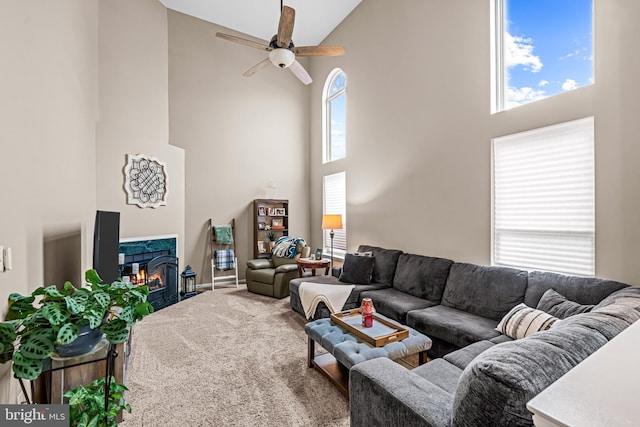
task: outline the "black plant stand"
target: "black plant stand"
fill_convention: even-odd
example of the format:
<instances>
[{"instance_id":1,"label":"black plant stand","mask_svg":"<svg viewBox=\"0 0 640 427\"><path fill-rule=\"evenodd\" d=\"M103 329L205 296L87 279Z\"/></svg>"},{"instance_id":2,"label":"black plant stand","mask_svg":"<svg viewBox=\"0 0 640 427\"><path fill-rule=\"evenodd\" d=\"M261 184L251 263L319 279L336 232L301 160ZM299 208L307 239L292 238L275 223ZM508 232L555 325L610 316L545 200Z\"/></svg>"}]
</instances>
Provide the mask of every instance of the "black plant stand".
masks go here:
<instances>
[{"instance_id":1,"label":"black plant stand","mask_svg":"<svg viewBox=\"0 0 640 427\"><path fill-rule=\"evenodd\" d=\"M78 362L63 363L62 366L54 366L52 359L45 360L45 366L41 374L48 374L52 372L103 361L106 361L105 386L105 411L108 411L110 389L111 379L114 375L115 361L118 356L118 352L115 344L108 344L105 351L102 349L95 352L94 357ZM22 378L17 377L26 400L26 404L32 404ZM47 391L50 390L51 384L49 375L45 376L45 387ZM35 392L34 382L30 380L31 395L33 396ZM52 403L50 392L47 396L47 403Z\"/></svg>"}]
</instances>

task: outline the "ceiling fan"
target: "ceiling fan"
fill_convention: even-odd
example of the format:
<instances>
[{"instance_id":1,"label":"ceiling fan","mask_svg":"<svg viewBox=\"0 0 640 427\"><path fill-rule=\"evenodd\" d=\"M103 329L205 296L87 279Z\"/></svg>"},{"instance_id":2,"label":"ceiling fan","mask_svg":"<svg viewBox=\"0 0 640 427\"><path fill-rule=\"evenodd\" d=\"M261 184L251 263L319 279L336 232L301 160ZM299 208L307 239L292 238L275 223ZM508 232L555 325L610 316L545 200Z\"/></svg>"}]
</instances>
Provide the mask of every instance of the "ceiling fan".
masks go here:
<instances>
[{"instance_id":1,"label":"ceiling fan","mask_svg":"<svg viewBox=\"0 0 640 427\"><path fill-rule=\"evenodd\" d=\"M345 54L345 48L338 46L310 46L296 47L292 40L292 36L295 18L295 10L287 6L283 6L283 1L281 0L281 12L277 34L273 36L269 44L265 45L254 41L231 35L219 32L215 33L217 37L230 41L269 52L269 56L252 67L242 74L248 78L271 63L280 68L288 68L300 81L306 85L310 84L312 81L311 77L301 64L296 60L296 56L304 57L307 56L340 56Z\"/></svg>"}]
</instances>

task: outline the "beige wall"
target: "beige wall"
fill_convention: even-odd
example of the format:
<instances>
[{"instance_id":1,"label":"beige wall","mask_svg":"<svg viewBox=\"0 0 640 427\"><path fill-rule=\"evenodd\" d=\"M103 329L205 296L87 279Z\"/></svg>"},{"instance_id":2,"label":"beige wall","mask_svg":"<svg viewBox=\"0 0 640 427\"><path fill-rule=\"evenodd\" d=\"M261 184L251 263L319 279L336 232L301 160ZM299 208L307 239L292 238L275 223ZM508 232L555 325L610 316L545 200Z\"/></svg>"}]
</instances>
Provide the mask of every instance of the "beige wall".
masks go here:
<instances>
[{"instance_id":1,"label":"beige wall","mask_svg":"<svg viewBox=\"0 0 640 427\"><path fill-rule=\"evenodd\" d=\"M54 2L43 0L12 0L3 2L0 17L0 56L2 60L0 84L0 174L2 185L0 204L0 245L13 248L13 270L0 274L0 314L5 317L7 296L13 292L27 293L44 283L44 240L81 232L85 237L91 235L96 204L95 189L95 123L97 112L97 0L62 0ZM17 403L18 384L12 377L9 364L0 365L0 403ZM87 266L91 261L91 237L84 239L69 256ZM67 277L78 282L82 277Z\"/></svg>"},{"instance_id":2,"label":"beige wall","mask_svg":"<svg viewBox=\"0 0 640 427\"><path fill-rule=\"evenodd\" d=\"M66 278L79 284L84 270L91 267L95 209L121 211L121 237L178 234L179 255L184 254L184 150L168 145L168 61L167 10L156 0L125 1L121 0L18 0L3 2L0 17L0 54L3 58L0 105L2 201L0 211L0 245L13 248L14 270L0 274L0 308L4 317L7 297L12 292L28 293L46 280L58 280L61 274L78 275ZM140 153L154 156L167 163L169 192L167 205L156 209L142 209L127 204L122 179L126 155ZM0 402L18 403L18 384L12 379L10 364L0 365ZM62 268L56 268L54 260L68 252L69 262Z\"/></svg>"},{"instance_id":3,"label":"beige wall","mask_svg":"<svg viewBox=\"0 0 640 427\"><path fill-rule=\"evenodd\" d=\"M242 278L247 259L253 255L252 219L250 215L250 205L253 199L271 196L290 200L290 234L309 239L308 166L308 135L309 107L308 89L289 72L270 66L250 78L242 77L243 72L267 56L264 52L216 38L214 32L230 30L175 12L169 11L169 65L170 141L186 150L186 258L198 276L198 283L211 283L207 229L209 217L218 225L236 219L236 246ZM266 186L271 179L278 188L269 195Z\"/></svg>"},{"instance_id":4,"label":"beige wall","mask_svg":"<svg viewBox=\"0 0 640 427\"><path fill-rule=\"evenodd\" d=\"M362 243L401 248L406 251L483 264L491 263L491 138L592 115L596 118L596 275L640 284L639 248L640 188L640 155L638 110L640 85L636 77L640 68L635 42L640 36L635 17L640 16L640 2L629 0L595 0L595 85L491 116L490 112L489 1L453 1L365 0L324 43L346 45L347 55L342 58L313 60L312 71L316 78L311 95L311 227L313 241L321 242L322 176L344 170L347 175L348 246L352 250ZM341 67L348 77L347 159L322 166L321 96L324 79L334 67Z\"/></svg>"},{"instance_id":5,"label":"beige wall","mask_svg":"<svg viewBox=\"0 0 640 427\"><path fill-rule=\"evenodd\" d=\"M185 266L184 203L184 149L169 145L168 66L168 33L166 8L156 0L105 0L99 2L99 101L100 113L97 128L96 170L97 174L97 208L103 210L121 212L120 237L125 238L178 234L178 252L181 268ZM168 185L167 204L155 209L126 204L126 194L123 188L124 178L123 172L127 154L143 154L155 157L167 165Z\"/></svg>"}]
</instances>

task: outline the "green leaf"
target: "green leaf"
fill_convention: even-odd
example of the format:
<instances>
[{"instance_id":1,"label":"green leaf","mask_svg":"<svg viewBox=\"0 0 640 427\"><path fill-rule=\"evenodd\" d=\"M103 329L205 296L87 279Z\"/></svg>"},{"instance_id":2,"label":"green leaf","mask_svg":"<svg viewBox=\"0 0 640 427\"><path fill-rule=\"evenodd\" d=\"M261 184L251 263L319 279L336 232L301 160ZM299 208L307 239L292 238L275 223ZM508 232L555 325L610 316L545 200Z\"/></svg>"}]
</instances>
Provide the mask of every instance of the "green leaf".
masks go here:
<instances>
[{"instance_id":1,"label":"green leaf","mask_svg":"<svg viewBox=\"0 0 640 427\"><path fill-rule=\"evenodd\" d=\"M45 288L44 289L44 294L48 296L54 298L63 298L65 295L60 292L56 287L55 285L52 285Z\"/></svg>"},{"instance_id":2,"label":"green leaf","mask_svg":"<svg viewBox=\"0 0 640 427\"><path fill-rule=\"evenodd\" d=\"M61 304L46 304L41 310L43 316L53 325L59 325L65 322L69 319L70 315L69 313L62 309Z\"/></svg>"},{"instance_id":3,"label":"green leaf","mask_svg":"<svg viewBox=\"0 0 640 427\"><path fill-rule=\"evenodd\" d=\"M104 316L104 311L98 311L95 309L91 309L84 312L81 318L88 320L89 324L92 329L98 328L101 324Z\"/></svg>"},{"instance_id":4,"label":"green leaf","mask_svg":"<svg viewBox=\"0 0 640 427\"><path fill-rule=\"evenodd\" d=\"M108 341L112 344L116 344L121 343L127 340L129 334L128 330L124 330L124 331L105 333L105 335Z\"/></svg>"},{"instance_id":5,"label":"green leaf","mask_svg":"<svg viewBox=\"0 0 640 427\"><path fill-rule=\"evenodd\" d=\"M136 306L136 313L143 317L146 316L154 311L154 307L149 303L148 302L144 302L139 304Z\"/></svg>"},{"instance_id":6,"label":"green leaf","mask_svg":"<svg viewBox=\"0 0 640 427\"><path fill-rule=\"evenodd\" d=\"M80 289L77 289L74 293L72 297L77 303L82 304L84 305L88 300L89 299L90 291L84 288Z\"/></svg>"},{"instance_id":7,"label":"green leaf","mask_svg":"<svg viewBox=\"0 0 640 427\"><path fill-rule=\"evenodd\" d=\"M98 274L96 270L92 269L85 271L85 281L91 284L101 284L103 281Z\"/></svg>"},{"instance_id":8,"label":"green leaf","mask_svg":"<svg viewBox=\"0 0 640 427\"><path fill-rule=\"evenodd\" d=\"M0 325L0 342L5 343L12 343L17 337L15 329L15 324L7 322L2 322Z\"/></svg>"},{"instance_id":9,"label":"green leaf","mask_svg":"<svg viewBox=\"0 0 640 427\"><path fill-rule=\"evenodd\" d=\"M22 350L14 352L13 357L13 370L17 377L32 380L38 377L42 371L42 360L35 360L27 358L21 354Z\"/></svg>"},{"instance_id":10,"label":"green leaf","mask_svg":"<svg viewBox=\"0 0 640 427\"><path fill-rule=\"evenodd\" d=\"M123 342L128 338L129 332L127 327L127 323L123 320L119 319L115 319L101 326L101 330L105 333L107 339L110 343L115 344Z\"/></svg>"},{"instance_id":11,"label":"green leaf","mask_svg":"<svg viewBox=\"0 0 640 427\"><path fill-rule=\"evenodd\" d=\"M30 380L34 380L41 374L42 370L42 361L34 361L33 365L18 365L14 363L13 370L16 376L22 378Z\"/></svg>"},{"instance_id":12,"label":"green leaf","mask_svg":"<svg viewBox=\"0 0 640 427\"><path fill-rule=\"evenodd\" d=\"M134 308L130 306L128 306L123 309L119 315L119 318L129 323L133 322L135 319L135 313L136 313Z\"/></svg>"},{"instance_id":13,"label":"green leaf","mask_svg":"<svg viewBox=\"0 0 640 427\"><path fill-rule=\"evenodd\" d=\"M21 342L20 348L20 352L27 358L32 359L44 359L49 357L54 350L54 345L52 341L46 338L38 336L29 336L26 342Z\"/></svg>"},{"instance_id":14,"label":"green leaf","mask_svg":"<svg viewBox=\"0 0 640 427\"><path fill-rule=\"evenodd\" d=\"M110 297L107 293L103 292L95 292L91 295L95 300L101 307L106 308L108 307L111 301Z\"/></svg>"},{"instance_id":15,"label":"green leaf","mask_svg":"<svg viewBox=\"0 0 640 427\"><path fill-rule=\"evenodd\" d=\"M5 317L5 320L9 320L24 319L37 310L33 307L32 302L36 299L33 297L24 297L17 294L11 294L14 295L18 295L17 299L9 299L9 309Z\"/></svg>"},{"instance_id":16,"label":"green leaf","mask_svg":"<svg viewBox=\"0 0 640 427\"><path fill-rule=\"evenodd\" d=\"M8 299L10 302L17 301L23 298L24 298L21 294L17 293L11 293L8 298Z\"/></svg>"},{"instance_id":17,"label":"green leaf","mask_svg":"<svg viewBox=\"0 0 640 427\"><path fill-rule=\"evenodd\" d=\"M64 344L68 344L74 341L78 336L79 328L74 324L67 323L61 327L57 335L56 344L60 345Z\"/></svg>"},{"instance_id":18,"label":"green leaf","mask_svg":"<svg viewBox=\"0 0 640 427\"><path fill-rule=\"evenodd\" d=\"M74 299L74 298L67 296L65 300L67 307L71 314L77 315L85 311L85 306Z\"/></svg>"},{"instance_id":19,"label":"green leaf","mask_svg":"<svg viewBox=\"0 0 640 427\"><path fill-rule=\"evenodd\" d=\"M63 286L64 290L70 292L75 290L75 286L69 281L66 281Z\"/></svg>"},{"instance_id":20,"label":"green leaf","mask_svg":"<svg viewBox=\"0 0 640 427\"><path fill-rule=\"evenodd\" d=\"M29 330L22 333L21 341L25 342L30 339L45 339L51 341L53 341L57 334L52 327L47 324L46 326L39 326Z\"/></svg>"},{"instance_id":21,"label":"green leaf","mask_svg":"<svg viewBox=\"0 0 640 427\"><path fill-rule=\"evenodd\" d=\"M116 333L125 330L127 330L127 323L124 321L120 319L115 319L101 326L101 330L106 333Z\"/></svg>"}]
</instances>

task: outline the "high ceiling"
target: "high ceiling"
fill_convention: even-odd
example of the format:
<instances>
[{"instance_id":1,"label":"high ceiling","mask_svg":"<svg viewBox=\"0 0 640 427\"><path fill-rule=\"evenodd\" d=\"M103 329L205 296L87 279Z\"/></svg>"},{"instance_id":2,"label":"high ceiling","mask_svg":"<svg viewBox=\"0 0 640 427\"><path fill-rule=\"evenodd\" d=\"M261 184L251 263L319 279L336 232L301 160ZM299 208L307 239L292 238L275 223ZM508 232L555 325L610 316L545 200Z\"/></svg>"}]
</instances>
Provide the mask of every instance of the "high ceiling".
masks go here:
<instances>
[{"instance_id":1,"label":"high ceiling","mask_svg":"<svg viewBox=\"0 0 640 427\"><path fill-rule=\"evenodd\" d=\"M280 12L280 0L159 0L168 8L204 20L268 41L277 31ZM293 36L293 40L296 46L310 46L320 44L349 14L362 0L285 0L284 4L296 10L296 18Z\"/></svg>"}]
</instances>

